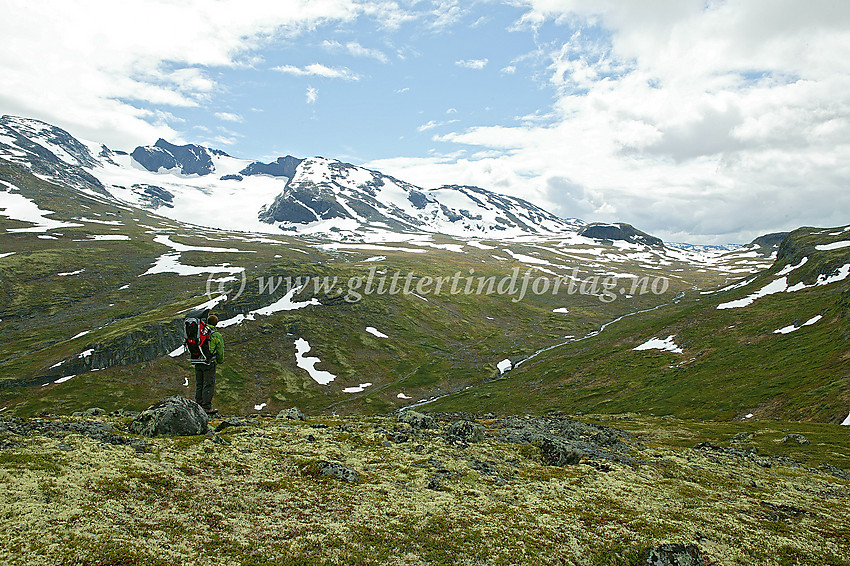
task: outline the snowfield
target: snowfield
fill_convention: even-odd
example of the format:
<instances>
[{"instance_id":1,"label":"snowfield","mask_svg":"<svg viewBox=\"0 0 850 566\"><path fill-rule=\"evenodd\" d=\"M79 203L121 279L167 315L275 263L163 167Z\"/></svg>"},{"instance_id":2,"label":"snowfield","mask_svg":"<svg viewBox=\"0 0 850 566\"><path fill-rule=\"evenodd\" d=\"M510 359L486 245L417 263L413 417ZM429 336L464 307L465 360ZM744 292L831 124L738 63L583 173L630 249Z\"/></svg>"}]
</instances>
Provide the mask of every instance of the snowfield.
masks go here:
<instances>
[{"instance_id":1,"label":"snowfield","mask_svg":"<svg viewBox=\"0 0 850 566\"><path fill-rule=\"evenodd\" d=\"M675 335L671 335L663 340L657 338L653 338L646 342L632 349L635 351L638 351L654 349L676 353L683 353L683 351L674 341Z\"/></svg>"}]
</instances>

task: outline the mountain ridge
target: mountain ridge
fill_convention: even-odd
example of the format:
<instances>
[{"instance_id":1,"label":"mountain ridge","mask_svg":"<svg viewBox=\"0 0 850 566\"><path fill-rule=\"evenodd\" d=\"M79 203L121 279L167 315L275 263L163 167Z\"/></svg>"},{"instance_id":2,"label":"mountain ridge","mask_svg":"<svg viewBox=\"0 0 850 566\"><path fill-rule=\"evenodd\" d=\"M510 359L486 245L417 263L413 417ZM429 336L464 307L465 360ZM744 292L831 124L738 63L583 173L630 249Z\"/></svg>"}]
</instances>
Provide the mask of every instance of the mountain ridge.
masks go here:
<instances>
[{"instance_id":1,"label":"mountain ridge","mask_svg":"<svg viewBox=\"0 0 850 566\"><path fill-rule=\"evenodd\" d=\"M233 157L223 151L195 144L175 145L161 138L151 146L137 146L132 152L114 151L102 144L81 142L63 129L33 119L4 116L0 122L0 155L41 169L47 176L134 205L156 209L175 220L194 222L209 211L203 196L239 199L229 220L213 215L212 225L220 228L267 232L279 230L339 239L367 237L366 233L410 231L474 237L505 236L540 233L574 232L587 224L579 219L563 219L525 200L476 187L448 185L426 190L383 173L332 159L285 156L267 163Z\"/></svg>"}]
</instances>

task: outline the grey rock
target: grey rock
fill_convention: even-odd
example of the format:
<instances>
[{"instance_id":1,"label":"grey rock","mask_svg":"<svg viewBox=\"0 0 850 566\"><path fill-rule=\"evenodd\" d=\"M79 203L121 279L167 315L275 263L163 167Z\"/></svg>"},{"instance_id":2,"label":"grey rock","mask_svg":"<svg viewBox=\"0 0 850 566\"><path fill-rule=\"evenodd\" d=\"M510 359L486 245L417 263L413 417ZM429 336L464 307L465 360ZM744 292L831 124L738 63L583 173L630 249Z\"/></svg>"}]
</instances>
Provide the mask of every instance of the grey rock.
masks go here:
<instances>
[{"instance_id":1,"label":"grey rock","mask_svg":"<svg viewBox=\"0 0 850 566\"><path fill-rule=\"evenodd\" d=\"M286 409L282 410L277 414L277 418L282 419L286 419L302 421L306 420L305 414L296 407Z\"/></svg>"},{"instance_id":2,"label":"grey rock","mask_svg":"<svg viewBox=\"0 0 850 566\"><path fill-rule=\"evenodd\" d=\"M801 445L809 445L810 442L804 435L796 433L789 433L780 441L784 443L795 442Z\"/></svg>"},{"instance_id":3,"label":"grey rock","mask_svg":"<svg viewBox=\"0 0 850 566\"><path fill-rule=\"evenodd\" d=\"M59 443L56 448L62 451L73 451L74 449L73 447L65 443Z\"/></svg>"},{"instance_id":4,"label":"grey rock","mask_svg":"<svg viewBox=\"0 0 850 566\"><path fill-rule=\"evenodd\" d=\"M342 464L335 462L323 461L319 461L316 466L320 473L325 476L333 476L343 481L351 483L355 483L359 482L360 477L358 472Z\"/></svg>"},{"instance_id":5,"label":"grey rock","mask_svg":"<svg viewBox=\"0 0 850 566\"><path fill-rule=\"evenodd\" d=\"M717 446L709 442L703 442L695 445L693 449L706 451L727 456L747 459L759 466L765 468L773 467L771 461L767 458L759 456L757 448L754 447L747 450L738 448L724 447Z\"/></svg>"},{"instance_id":6,"label":"grey rock","mask_svg":"<svg viewBox=\"0 0 850 566\"><path fill-rule=\"evenodd\" d=\"M646 563L652 566L704 566L705 562L699 549L696 545L691 544L687 545L679 544L664 544L650 550Z\"/></svg>"},{"instance_id":7,"label":"grey rock","mask_svg":"<svg viewBox=\"0 0 850 566\"><path fill-rule=\"evenodd\" d=\"M598 223L592 223L579 230L579 235L591 238L603 240L621 240L644 245L655 246L663 244L661 239L636 229L631 225L623 223L610 224Z\"/></svg>"},{"instance_id":8,"label":"grey rock","mask_svg":"<svg viewBox=\"0 0 850 566\"><path fill-rule=\"evenodd\" d=\"M631 439L630 434L619 429L574 421L568 418L556 416L543 416L539 417L511 417L497 421L494 426L499 432L499 438L507 442L521 444L541 443L546 439L560 443L566 443L576 450L580 450L585 458L632 464L636 461L627 455L630 447L620 438Z\"/></svg>"},{"instance_id":9,"label":"grey rock","mask_svg":"<svg viewBox=\"0 0 850 566\"><path fill-rule=\"evenodd\" d=\"M183 436L204 434L208 427L209 417L200 406L195 402L180 396L172 396L155 404L144 411L129 424L129 432L147 437L161 436Z\"/></svg>"},{"instance_id":10,"label":"grey rock","mask_svg":"<svg viewBox=\"0 0 850 566\"><path fill-rule=\"evenodd\" d=\"M432 428L434 422L432 416L411 410L407 410L400 413L397 418L399 422L403 422L408 424L415 429L425 429Z\"/></svg>"},{"instance_id":11,"label":"grey rock","mask_svg":"<svg viewBox=\"0 0 850 566\"><path fill-rule=\"evenodd\" d=\"M753 439L754 436L753 433L741 432L734 435L732 441L738 443L745 442Z\"/></svg>"},{"instance_id":12,"label":"grey rock","mask_svg":"<svg viewBox=\"0 0 850 566\"><path fill-rule=\"evenodd\" d=\"M285 177L292 179L298 166L303 160L288 155L285 157L280 157L275 161L269 163L253 162L240 171L240 175L248 176L253 175L266 175L278 177Z\"/></svg>"},{"instance_id":13,"label":"grey rock","mask_svg":"<svg viewBox=\"0 0 850 566\"><path fill-rule=\"evenodd\" d=\"M93 407L80 412L74 412L71 416L80 416L84 417L105 415L107 413L103 408Z\"/></svg>"},{"instance_id":14,"label":"grey rock","mask_svg":"<svg viewBox=\"0 0 850 566\"><path fill-rule=\"evenodd\" d=\"M130 154L139 164L149 171L156 172L161 168L170 169L179 166L182 174L187 175L194 174L205 175L214 170L214 165L208 151L202 146L191 144L179 146L170 143L161 138L152 146L139 146ZM213 150L217 154L227 155L222 152Z\"/></svg>"},{"instance_id":15,"label":"grey rock","mask_svg":"<svg viewBox=\"0 0 850 566\"><path fill-rule=\"evenodd\" d=\"M584 455L582 451L575 448L568 443L553 439L545 439L541 446L541 454L545 463L552 466L560 466L578 464Z\"/></svg>"},{"instance_id":16,"label":"grey rock","mask_svg":"<svg viewBox=\"0 0 850 566\"><path fill-rule=\"evenodd\" d=\"M110 418L111 417L134 418L141 414L137 411L131 411L123 409L119 409L109 413Z\"/></svg>"},{"instance_id":17,"label":"grey rock","mask_svg":"<svg viewBox=\"0 0 850 566\"><path fill-rule=\"evenodd\" d=\"M238 417L232 417L222 421L220 424L215 427L214 432L220 432L225 429L231 427L241 427L246 426L246 420Z\"/></svg>"},{"instance_id":18,"label":"grey rock","mask_svg":"<svg viewBox=\"0 0 850 566\"><path fill-rule=\"evenodd\" d=\"M447 438L453 437L467 443L474 443L479 442L484 439L485 431L484 427L480 424L467 421L459 421L450 425L446 433Z\"/></svg>"},{"instance_id":19,"label":"grey rock","mask_svg":"<svg viewBox=\"0 0 850 566\"><path fill-rule=\"evenodd\" d=\"M820 467L824 470L828 472L841 479L850 480L850 474L831 464L825 463Z\"/></svg>"}]
</instances>

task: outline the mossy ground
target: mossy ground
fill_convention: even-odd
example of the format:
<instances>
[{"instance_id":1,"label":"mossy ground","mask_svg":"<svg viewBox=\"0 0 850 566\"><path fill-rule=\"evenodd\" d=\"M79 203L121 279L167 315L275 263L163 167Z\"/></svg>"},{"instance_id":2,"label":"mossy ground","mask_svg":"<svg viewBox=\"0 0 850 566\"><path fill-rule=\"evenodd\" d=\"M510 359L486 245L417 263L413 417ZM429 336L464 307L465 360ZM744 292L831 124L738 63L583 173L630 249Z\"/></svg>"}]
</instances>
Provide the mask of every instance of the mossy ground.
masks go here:
<instances>
[{"instance_id":1,"label":"mossy ground","mask_svg":"<svg viewBox=\"0 0 850 566\"><path fill-rule=\"evenodd\" d=\"M596 415L582 418L631 432L629 455L640 462L634 465L586 460L569 467L544 466L537 446L508 444L495 439L497 420L483 420L489 436L465 449L446 443L441 429L415 433L391 417L310 418L306 423L268 418L248 419L248 426L227 428L217 435L227 444L214 443L208 436L149 439L147 452L139 453L129 447L103 446L81 435L48 436L0 434L0 443L16 443L0 451L0 562L11 565L226 564L252 565L447 564L639 564L648 548L665 542L697 542L710 564L850 564L850 483L818 468L822 462L847 467L847 431L836 426L799 423L747 423L754 436L746 441L765 455L793 457L800 465L779 462L765 469L749 460L692 449L694 442L708 440L726 446L737 429L731 423L706 423L649 417ZM318 460L335 460L358 471L361 480L354 485L317 473ZM786 429L809 436L813 444L800 446L775 442ZM409 441L389 444L387 432L407 432ZM120 427L120 420L102 417Z\"/></svg>"}]
</instances>

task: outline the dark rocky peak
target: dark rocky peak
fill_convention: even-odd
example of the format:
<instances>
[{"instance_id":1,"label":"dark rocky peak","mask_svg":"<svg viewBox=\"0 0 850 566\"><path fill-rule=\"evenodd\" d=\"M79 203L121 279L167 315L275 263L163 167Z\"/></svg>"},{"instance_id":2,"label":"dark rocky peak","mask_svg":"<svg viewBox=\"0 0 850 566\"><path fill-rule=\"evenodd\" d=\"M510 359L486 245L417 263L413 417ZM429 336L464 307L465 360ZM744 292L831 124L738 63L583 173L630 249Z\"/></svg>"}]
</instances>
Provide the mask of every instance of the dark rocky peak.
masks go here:
<instances>
[{"instance_id":1,"label":"dark rocky peak","mask_svg":"<svg viewBox=\"0 0 850 566\"><path fill-rule=\"evenodd\" d=\"M253 162L242 170L240 174L245 176L258 175L267 175L277 177L285 177L292 180L297 168L304 160L288 155L286 156L277 158L277 160L269 163L264 163L257 161Z\"/></svg>"},{"instance_id":2,"label":"dark rocky peak","mask_svg":"<svg viewBox=\"0 0 850 566\"><path fill-rule=\"evenodd\" d=\"M789 232L779 232L775 233L771 233L760 236L754 239L750 244L765 248L778 248L782 242L789 234Z\"/></svg>"},{"instance_id":3,"label":"dark rocky peak","mask_svg":"<svg viewBox=\"0 0 850 566\"><path fill-rule=\"evenodd\" d=\"M5 115L0 118L0 131L14 140L14 144L20 148L39 157L55 161L60 161L70 165L82 167L93 167L97 165L97 161L86 146L66 131L60 128L35 119Z\"/></svg>"},{"instance_id":4,"label":"dark rocky peak","mask_svg":"<svg viewBox=\"0 0 850 566\"><path fill-rule=\"evenodd\" d=\"M131 153L131 157L148 171L157 172L162 168L167 169L180 168L180 172L185 175L197 174L204 175L211 173L215 168L209 151L204 147L193 144L178 146L161 138L152 146L139 146ZM215 150L215 155L226 155L225 153Z\"/></svg>"},{"instance_id":5,"label":"dark rocky peak","mask_svg":"<svg viewBox=\"0 0 850 566\"><path fill-rule=\"evenodd\" d=\"M98 162L85 145L61 128L33 119L5 115L0 118L0 156L13 162L25 165L31 172L70 186L91 190L107 196L107 192L99 180L85 169L97 166Z\"/></svg>"},{"instance_id":6,"label":"dark rocky peak","mask_svg":"<svg viewBox=\"0 0 850 566\"><path fill-rule=\"evenodd\" d=\"M631 225L624 223L607 224L603 223L592 223L579 230L579 235L599 240L613 240L626 241L632 243L653 246L662 245L663 241L661 239L636 229Z\"/></svg>"}]
</instances>

